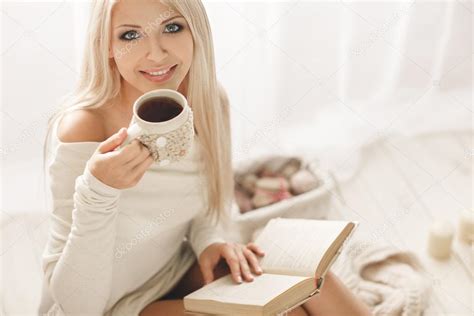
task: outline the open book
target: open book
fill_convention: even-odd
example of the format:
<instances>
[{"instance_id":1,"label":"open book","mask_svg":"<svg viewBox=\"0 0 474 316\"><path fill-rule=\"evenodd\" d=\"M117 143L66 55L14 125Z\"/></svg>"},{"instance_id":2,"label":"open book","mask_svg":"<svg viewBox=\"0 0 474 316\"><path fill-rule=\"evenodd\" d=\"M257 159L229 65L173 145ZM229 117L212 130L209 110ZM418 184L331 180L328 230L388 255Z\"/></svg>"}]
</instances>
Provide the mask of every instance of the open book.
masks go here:
<instances>
[{"instance_id":1,"label":"open book","mask_svg":"<svg viewBox=\"0 0 474 316\"><path fill-rule=\"evenodd\" d=\"M184 307L188 314L250 315L275 315L292 309L309 299L320 290L326 273L339 254L344 243L355 229L357 222L282 218L275 218L270 220L254 242L265 251L265 257L259 257L260 266L264 272L260 275L254 275L254 280L250 282L244 281L240 284L235 283L230 274L217 279L198 290L184 297Z\"/></svg>"}]
</instances>

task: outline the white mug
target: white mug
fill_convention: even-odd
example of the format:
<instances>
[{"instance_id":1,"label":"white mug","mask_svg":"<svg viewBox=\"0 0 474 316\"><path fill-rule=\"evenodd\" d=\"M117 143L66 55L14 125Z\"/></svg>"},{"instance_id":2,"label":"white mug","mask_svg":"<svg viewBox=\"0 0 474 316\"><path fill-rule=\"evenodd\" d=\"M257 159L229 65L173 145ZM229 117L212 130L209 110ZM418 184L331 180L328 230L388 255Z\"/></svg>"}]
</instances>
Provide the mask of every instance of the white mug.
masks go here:
<instances>
[{"instance_id":1,"label":"white mug","mask_svg":"<svg viewBox=\"0 0 474 316\"><path fill-rule=\"evenodd\" d=\"M148 92L139 97L135 102L133 106L133 116L130 124L127 130L128 135L125 140L118 148L122 148L136 138L149 149L155 161L162 166L179 161L185 157L189 151L194 140L194 134L193 113L187 102L186 98L182 94L177 91L169 89L156 89ZM139 109L145 102L151 99L157 99L161 97L166 97L171 99L181 106L181 111L177 116L165 121L156 122L148 121L139 116Z\"/></svg>"}]
</instances>

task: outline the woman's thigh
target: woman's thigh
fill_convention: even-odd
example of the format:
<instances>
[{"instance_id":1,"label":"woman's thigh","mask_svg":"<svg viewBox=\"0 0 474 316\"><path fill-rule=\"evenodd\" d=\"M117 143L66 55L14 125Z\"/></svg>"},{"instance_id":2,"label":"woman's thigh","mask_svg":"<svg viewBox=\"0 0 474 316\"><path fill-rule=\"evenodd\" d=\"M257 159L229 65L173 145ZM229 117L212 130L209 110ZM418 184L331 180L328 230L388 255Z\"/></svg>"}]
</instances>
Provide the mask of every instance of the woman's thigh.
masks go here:
<instances>
[{"instance_id":1,"label":"woman's thigh","mask_svg":"<svg viewBox=\"0 0 474 316\"><path fill-rule=\"evenodd\" d=\"M160 316L181 315L185 315L184 310L183 300L178 299L176 300L160 300L150 304L146 307L140 312L139 316Z\"/></svg>"},{"instance_id":2,"label":"woman's thigh","mask_svg":"<svg viewBox=\"0 0 474 316\"><path fill-rule=\"evenodd\" d=\"M305 303L303 305L308 314L313 315L327 315L331 316L344 315L356 315L363 316L371 315L370 311L363 301L356 297L339 279L335 274L329 271L326 275L323 287L320 294L316 295Z\"/></svg>"}]
</instances>

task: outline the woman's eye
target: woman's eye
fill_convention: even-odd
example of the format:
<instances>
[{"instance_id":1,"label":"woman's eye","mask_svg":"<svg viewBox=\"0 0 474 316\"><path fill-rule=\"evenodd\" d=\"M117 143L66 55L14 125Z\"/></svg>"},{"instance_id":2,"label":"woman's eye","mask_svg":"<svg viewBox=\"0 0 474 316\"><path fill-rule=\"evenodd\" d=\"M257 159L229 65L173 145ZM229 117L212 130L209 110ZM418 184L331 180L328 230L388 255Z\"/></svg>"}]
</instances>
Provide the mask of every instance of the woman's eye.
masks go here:
<instances>
[{"instance_id":1,"label":"woman's eye","mask_svg":"<svg viewBox=\"0 0 474 316\"><path fill-rule=\"evenodd\" d=\"M120 36L120 39L128 41L137 39L139 37L139 33L135 31L128 31L126 32Z\"/></svg>"},{"instance_id":2,"label":"woman's eye","mask_svg":"<svg viewBox=\"0 0 474 316\"><path fill-rule=\"evenodd\" d=\"M175 33L180 31L182 27L178 24L176 23L172 23L165 26L165 33Z\"/></svg>"}]
</instances>

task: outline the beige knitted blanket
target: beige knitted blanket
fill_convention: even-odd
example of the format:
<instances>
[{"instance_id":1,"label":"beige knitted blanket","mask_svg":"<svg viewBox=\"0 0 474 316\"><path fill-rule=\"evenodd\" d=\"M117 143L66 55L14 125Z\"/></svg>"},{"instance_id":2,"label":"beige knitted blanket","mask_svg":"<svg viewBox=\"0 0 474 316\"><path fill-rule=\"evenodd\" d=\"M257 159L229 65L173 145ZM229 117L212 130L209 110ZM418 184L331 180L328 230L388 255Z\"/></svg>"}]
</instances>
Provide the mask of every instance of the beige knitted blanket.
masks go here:
<instances>
[{"instance_id":1,"label":"beige knitted blanket","mask_svg":"<svg viewBox=\"0 0 474 316\"><path fill-rule=\"evenodd\" d=\"M428 302L430 288L429 281L420 263L414 254L408 251L398 249L393 246L356 239L351 239L331 269L354 293L370 307L374 315L401 315L406 316L421 315Z\"/></svg>"}]
</instances>

